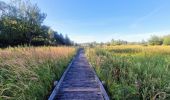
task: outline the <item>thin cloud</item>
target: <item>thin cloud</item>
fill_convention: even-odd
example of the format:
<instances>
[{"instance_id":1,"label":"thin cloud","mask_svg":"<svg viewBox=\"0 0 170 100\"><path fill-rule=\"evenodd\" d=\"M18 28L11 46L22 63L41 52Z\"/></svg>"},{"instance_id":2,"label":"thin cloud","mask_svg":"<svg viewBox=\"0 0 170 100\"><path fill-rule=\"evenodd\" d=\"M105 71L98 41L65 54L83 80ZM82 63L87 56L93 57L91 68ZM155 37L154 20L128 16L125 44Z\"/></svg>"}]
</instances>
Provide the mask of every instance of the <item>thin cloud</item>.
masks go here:
<instances>
[{"instance_id":1,"label":"thin cloud","mask_svg":"<svg viewBox=\"0 0 170 100\"><path fill-rule=\"evenodd\" d=\"M160 11L162 8L163 7L161 7L154 9L154 10L147 14L139 18L133 23L130 25L130 28L135 28L139 26L140 24L141 23L146 20L150 18Z\"/></svg>"}]
</instances>

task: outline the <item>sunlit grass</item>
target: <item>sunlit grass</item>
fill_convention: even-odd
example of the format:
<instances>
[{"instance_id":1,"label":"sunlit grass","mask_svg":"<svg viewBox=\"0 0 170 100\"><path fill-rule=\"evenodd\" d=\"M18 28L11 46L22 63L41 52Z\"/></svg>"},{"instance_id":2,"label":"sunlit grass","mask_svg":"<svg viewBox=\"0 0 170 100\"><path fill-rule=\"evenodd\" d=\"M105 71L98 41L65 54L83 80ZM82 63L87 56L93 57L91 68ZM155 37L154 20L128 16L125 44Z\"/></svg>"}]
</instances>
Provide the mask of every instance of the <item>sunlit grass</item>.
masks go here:
<instances>
[{"instance_id":1,"label":"sunlit grass","mask_svg":"<svg viewBox=\"0 0 170 100\"><path fill-rule=\"evenodd\" d=\"M86 50L86 54L93 65L95 69L101 80L104 80L106 83L106 87L110 96L111 96L111 99L122 100L154 100L156 99L161 100L166 99L170 99L170 47L168 46L143 46L135 45L137 46L131 45L122 45L120 46L106 46L102 48L100 47Z\"/></svg>"},{"instance_id":2,"label":"sunlit grass","mask_svg":"<svg viewBox=\"0 0 170 100\"><path fill-rule=\"evenodd\" d=\"M70 60L75 53L75 48L69 47L19 47L11 48L12 47L5 49L0 49L0 99L4 100L8 99L13 100L36 100L34 99L40 100L45 99L52 87L52 84L54 80L58 80Z\"/></svg>"}]
</instances>

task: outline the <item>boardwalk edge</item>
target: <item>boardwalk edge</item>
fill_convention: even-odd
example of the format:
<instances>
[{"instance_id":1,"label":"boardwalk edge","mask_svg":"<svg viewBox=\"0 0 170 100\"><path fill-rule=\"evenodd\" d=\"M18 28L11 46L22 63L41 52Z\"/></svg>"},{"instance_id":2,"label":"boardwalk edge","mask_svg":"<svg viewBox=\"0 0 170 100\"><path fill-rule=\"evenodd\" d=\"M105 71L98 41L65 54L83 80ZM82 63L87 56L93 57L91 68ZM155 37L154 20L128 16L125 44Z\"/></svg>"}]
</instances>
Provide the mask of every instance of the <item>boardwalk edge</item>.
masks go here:
<instances>
[{"instance_id":1,"label":"boardwalk edge","mask_svg":"<svg viewBox=\"0 0 170 100\"><path fill-rule=\"evenodd\" d=\"M53 90L49 98L47 99L50 100L54 100L59 90L59 88L62 82L63 81L66 74L70 68L78 53L76 53L73 57L71 61L66 69L62 75L59 81ZM78 51L77 50L77 52L78 52Z\"/></svg>"},{"instance_id":2,"label":"boardwalk edge","mask_svg":"<svg viewBox=\"0 0 170 100\"><path fill-rule=\"evenodd\" d=\"M93 67L92 66L92 65L89 61L87 62L91 65L90 66L92 69L93 73L95 73L95 78L98 82L100 86L100 89L105 100L110 100L110 99L102 83L98 77Z\"/></svg>"}]
</instances>

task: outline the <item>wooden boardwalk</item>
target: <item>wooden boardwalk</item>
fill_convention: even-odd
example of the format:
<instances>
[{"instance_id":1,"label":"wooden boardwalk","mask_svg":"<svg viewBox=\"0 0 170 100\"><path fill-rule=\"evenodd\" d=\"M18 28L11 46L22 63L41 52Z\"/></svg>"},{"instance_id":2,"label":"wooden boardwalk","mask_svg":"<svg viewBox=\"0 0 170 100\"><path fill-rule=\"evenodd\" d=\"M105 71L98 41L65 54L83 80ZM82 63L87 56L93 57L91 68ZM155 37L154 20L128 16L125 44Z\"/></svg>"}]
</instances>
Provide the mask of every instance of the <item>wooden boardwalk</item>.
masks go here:
<instances>
[{"instance_id":1,"label":"wooden boardwalk","mask_svg":"<svg viewBox=\"0 0 170 100\"><path fill-rule=\"evenodd\" d=\"M49 98L49 100L109 100L109 99L106 92L103 87L103 86L96 75L96 74L91 66L88 62L84 54L84 53L83 49L79 49L78 53L77 54L70 65L68 67L57 85L53 91L53 92Z\"/></svg>"}]
</instances>

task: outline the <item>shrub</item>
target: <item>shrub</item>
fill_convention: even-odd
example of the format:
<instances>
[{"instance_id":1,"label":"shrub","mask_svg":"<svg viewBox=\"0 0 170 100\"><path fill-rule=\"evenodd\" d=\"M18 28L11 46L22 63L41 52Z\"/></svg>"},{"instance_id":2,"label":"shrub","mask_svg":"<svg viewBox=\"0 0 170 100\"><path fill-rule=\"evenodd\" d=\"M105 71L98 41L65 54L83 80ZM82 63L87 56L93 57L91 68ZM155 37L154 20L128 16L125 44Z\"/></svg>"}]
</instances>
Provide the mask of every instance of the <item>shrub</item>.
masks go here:
<instances>
[{"instance_id":1,"label":"shrub","mask_svg":"<svg viewBox=\"0 0 170 100\"><path fill-rule=\"evenodd\" d=\"M163 44L166 45L170 45L170 35L166 36L163 38Z\"/></svg>"},{"instance_id":2,"label":"shrub","mask_svg":"<svg viewBox=\"0 0 170 100\"><path fill-rule=\"evenodd\" d=\"M162 45L163 41L160 37L156 36L151 36L151 37L148 42L149 42L150 45Z\"/></svg>"}]
</instances>

